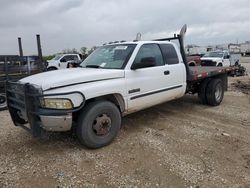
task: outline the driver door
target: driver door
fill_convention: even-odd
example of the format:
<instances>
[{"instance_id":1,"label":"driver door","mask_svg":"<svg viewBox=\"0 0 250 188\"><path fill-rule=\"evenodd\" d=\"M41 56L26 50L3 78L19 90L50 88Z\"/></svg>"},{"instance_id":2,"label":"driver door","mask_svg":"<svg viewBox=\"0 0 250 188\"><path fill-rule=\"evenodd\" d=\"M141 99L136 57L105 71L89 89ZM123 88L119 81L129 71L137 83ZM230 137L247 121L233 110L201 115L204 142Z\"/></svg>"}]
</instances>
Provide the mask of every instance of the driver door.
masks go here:
<instances>
[{"instance_id":1,"label":"driver door","mask_svg":"<svg viewBox=\"0 0 250 188\"><path fill-rule=\"evenodd\" d=\"M160 48L158 44L145 44L141 46L141 47L137 54L137 55L133 64L140 63L147 59L152 59L156 62L152 66L139 68L135 70L126 70L125 75L127 84L128 98L128 111L130 112L137 111L141 109L149 107L166 101L170 98L171 92L168 92L168 87L171 87L171 83L169 79L169 72L168 67L164 62L163 56Z\"/></svg>"}]
</instances>

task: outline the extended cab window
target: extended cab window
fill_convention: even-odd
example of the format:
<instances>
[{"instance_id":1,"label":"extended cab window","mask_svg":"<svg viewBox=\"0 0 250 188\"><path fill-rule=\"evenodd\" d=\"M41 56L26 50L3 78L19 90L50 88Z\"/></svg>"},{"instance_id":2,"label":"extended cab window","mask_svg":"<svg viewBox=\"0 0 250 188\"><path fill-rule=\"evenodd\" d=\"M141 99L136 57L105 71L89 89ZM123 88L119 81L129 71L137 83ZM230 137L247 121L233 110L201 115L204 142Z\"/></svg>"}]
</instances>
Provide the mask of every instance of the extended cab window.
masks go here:
<instances>
[{"instance_id":1,"label":"extended cab window","mask_svg":"<svg viewBox=\"0 0 250 188\"><path fill-rule=\"evenodd\" d=\"M178 64L179 62L178 56L175 49L173 45L169 44L160 44L160 46L162 50L164 58L166 62L166 64L172 65L173 64Z\"/></svg>"},{"instance_id":2,"label":"extended cab window","mask_svg":"<svg viewBox=\"0 0 250 188\"><path fill-rule=\"evenodd\" d=\"M155 66L160 66L164 65L163 57L159 46L156 44L146 44L142 45L138 52L138 53L133 64L141 63L148 59L152 60L151 59L155 61Z\"/></svg>"}]
</instances>

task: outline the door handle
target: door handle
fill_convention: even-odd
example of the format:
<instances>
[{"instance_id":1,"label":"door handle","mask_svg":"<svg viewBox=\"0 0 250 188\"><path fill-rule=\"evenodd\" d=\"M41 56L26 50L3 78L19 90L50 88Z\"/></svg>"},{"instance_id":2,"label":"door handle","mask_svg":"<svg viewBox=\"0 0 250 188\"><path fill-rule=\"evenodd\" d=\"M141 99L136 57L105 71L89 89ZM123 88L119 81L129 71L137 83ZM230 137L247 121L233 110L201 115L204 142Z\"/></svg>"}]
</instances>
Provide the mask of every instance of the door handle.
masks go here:
<instances>
[{"instance_id":1,"label":"door handle","mask_svg":"<svg viewBox=\"0 0 250 188\"><path fill-rule=\"evenodd\" d=\"M164 71L164 75L169 75L170 73L170 71L166 70L168 71Z\"/></svg>"}]
</instances>

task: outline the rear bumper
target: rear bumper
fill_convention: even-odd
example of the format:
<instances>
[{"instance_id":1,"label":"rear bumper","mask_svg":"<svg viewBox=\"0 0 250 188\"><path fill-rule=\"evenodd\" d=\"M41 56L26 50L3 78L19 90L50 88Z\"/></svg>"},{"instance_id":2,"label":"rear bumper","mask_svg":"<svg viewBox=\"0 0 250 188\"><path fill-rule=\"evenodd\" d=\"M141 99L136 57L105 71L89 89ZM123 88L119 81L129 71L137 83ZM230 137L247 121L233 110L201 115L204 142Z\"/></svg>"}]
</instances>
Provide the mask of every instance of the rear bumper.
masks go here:
<instances>
[{"instance_id":1,"label":"rear bumper","mask_svg":"<svg viewBox=\"0 0 250 188\"><path fill-rule=\"evenodd\" d=\"M81 93L77 92L63 93L51 94L49 95L43 94L42 90L38 87L30 84L24 84L17 82L6 82L6 89L7 103L8 107L13 123L17 126L23 127L31 133L35 137L41 136L42 132L47 131L67 131L71 129L72 125L72 113L77 111L81 109L84 105L85 101L85 97ZM81 94L83 98L83 102L79 107L67 110L47 109L41 108L40 104L40 100L44 97L66 95L73 94L76 93Z\"/></svg>"}]
</instances>

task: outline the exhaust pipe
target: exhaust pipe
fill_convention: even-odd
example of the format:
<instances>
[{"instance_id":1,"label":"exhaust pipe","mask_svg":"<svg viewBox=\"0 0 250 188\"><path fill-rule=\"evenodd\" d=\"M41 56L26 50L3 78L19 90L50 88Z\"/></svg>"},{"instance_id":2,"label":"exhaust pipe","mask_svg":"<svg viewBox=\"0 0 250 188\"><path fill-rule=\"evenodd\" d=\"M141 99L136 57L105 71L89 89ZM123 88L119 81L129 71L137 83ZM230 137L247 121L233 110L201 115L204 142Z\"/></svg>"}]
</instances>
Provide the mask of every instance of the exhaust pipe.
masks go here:
<instances>
[{"instance_id":1,"label":"exhaust pipe","mask_svg":"<svg viewBox=\"0 0 250 188\"><path fill-rule=\"evenodd\" d=\"M18 37L18 42L19 50L19 54L21 58L23 57L23 53L22 44L21 37Z\"/></svg>"}]
</instances>

